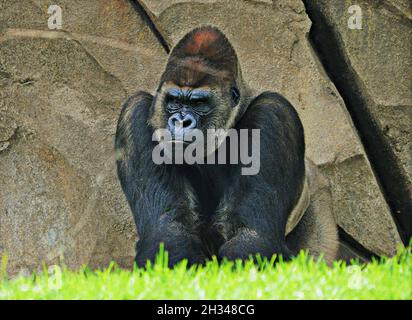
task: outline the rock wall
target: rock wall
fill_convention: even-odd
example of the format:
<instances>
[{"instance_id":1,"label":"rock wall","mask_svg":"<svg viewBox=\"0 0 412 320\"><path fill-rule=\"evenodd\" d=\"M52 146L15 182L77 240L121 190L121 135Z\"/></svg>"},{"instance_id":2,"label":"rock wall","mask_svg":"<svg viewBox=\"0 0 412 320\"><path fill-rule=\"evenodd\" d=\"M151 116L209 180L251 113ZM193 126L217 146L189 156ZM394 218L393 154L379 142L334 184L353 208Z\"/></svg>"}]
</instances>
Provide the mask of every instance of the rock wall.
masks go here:
<instances>
[{"instance_id":1,"label":"rock wall","mask_svg":"<svg viewBox=\"0 0 412 320\"><path fill-rule=\"evenodd\" d=\"M361 14L362 29L349 29L347 23L349 14L347 9L352 5L352 1L313 1L309 0L305 2L309 13L314 22L311 37L331 77L341 93L359 131L368 154L379 178L386 197L405 243L412 234L412 83L411 76L412 62L412 14L410 1L397 0L387 1L357 1Z\"/></svg>"},{"instance_id":2,"label":"rock wall","mask_svg":"<svg viewBox=\"0 0 412 320\"><path fill-rule=\"evenodd\" d=\"M410 55L406 53L410 36L410 12L400 13L405 7L395 10L390 1L382 1L383 9L364 0L364 11L388 21L379 25L388 39L371 38L371 28L359 30L357 39L345 29L346 5L325 1L324 7L317 1L168 1L96 0L22 1L0 0L0 254L8 252L10 273L39 268L42 262L53 265L63 256L68 267L76 268L83 264L101 268L113 259L126 268L132 264L136 236L132 218L116 177L113 144L116 123L122 102L137 89L154 91L167 57L167 49L189 30L201 24L215 24L228 35L239 55L245 79L256 91L273 90L281 93L295 105L304 124L308 155L330 181L334 215L340 226L342 246L348 249L349 254L393 254L400 243L399 229L405 241L410 235L412 211L395 203L410 203L411 162L410 151ZM360 125L354 109L352 95L348 95L333 75L333 59L322 53L313 33L324 28L326 22L340 42L327 50L341 53L350 67L344 74L355 75L362 85L363 113L378 123L370 133L380 132L379 143L371 144L365 137L369 131L368 123ZM404 183L396 189L408 195L398 201L392 197L388 180L392 173L383 174L373 152L383 148L393 153L389 167L393 165ZM52 4L58 4L63 10L63 29L49 31L47 8ZM362 57L371 57L366 66L362 64ZM402 50L393 49L398 42L404 46ZM386 41L398 41L393 46L385 45ZM380 59L390 52L393 59Z\"/></svg>"}]
</instances>

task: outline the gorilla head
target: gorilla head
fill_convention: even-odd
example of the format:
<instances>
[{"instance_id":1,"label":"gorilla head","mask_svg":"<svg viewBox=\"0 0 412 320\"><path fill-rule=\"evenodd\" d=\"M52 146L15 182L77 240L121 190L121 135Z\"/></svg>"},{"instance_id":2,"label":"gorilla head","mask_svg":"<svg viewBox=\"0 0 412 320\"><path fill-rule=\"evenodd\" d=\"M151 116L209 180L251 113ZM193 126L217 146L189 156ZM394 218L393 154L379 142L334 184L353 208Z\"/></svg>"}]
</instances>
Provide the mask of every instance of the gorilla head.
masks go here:
<instances>
[{"instance_id":1,"label":"gorilla head","mask_svg":"<svg viewBox=\"0 0 412 320\"><path fill-rule=\"evenodd\" d=\"M228 129L232 127L246 108L244 96L246 89L243 84L240 68L236 54L232 46L223 33L216 28L208 26L195 29L186 35L174 48L170 56L165 70L162 75L153 106L153 113L150 119L150 123L154 129L167 128L175 138L183 136L195 128L201 130L206 137L206 129Z\"/></svg>"}]
</instances>

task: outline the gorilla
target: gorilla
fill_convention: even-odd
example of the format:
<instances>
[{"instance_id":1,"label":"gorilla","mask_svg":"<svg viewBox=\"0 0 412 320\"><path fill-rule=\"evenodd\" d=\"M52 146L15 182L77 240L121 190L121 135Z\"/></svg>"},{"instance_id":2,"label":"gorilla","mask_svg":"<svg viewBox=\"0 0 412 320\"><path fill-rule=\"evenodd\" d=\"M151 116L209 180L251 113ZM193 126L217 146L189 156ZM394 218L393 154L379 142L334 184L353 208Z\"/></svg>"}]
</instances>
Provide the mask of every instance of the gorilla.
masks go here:
<instances>
[{"instance_id":1,"label":"gorilla","mask_svg":"<svg viewBox=\"0 0 412 320\"><path fill-rule=\"evenodd\" d=\"M201 264L212 257L244 260L259 254L270 259L274 253L288 259L297 254L300 249L306 249L315 256L323 254L329 262L335 258L337 250L337 229L330 209L325 205L325 184L314 171L315 167L305 158L304 130L298 115L293 106L282 96L275 92L263 92L257 95L244 83L239 62L233 46L220 30L212 26L202 26L191 31L182 38L172 50L154 96L147 92L139 91L128 99L123 105L118 122L115 143L118 176L124 193L132 211L139 237L136 247L136 265L145 267L147 260L153 261L162 242L168 252L170 267L185 258L189 264ZM209 129L237 130L260 129L260 171L255 175L242 175L240 163L164 163L158 164L153 161L153 149L162 141L153 138L159 128L171 133L170 145L179 145L179 136L198 130L206 135ZM217 141L214 149L204 156L212 157L229 143L226 137ZM183 142L185 149L191 143Z\"/></svg>"}]
</instances>

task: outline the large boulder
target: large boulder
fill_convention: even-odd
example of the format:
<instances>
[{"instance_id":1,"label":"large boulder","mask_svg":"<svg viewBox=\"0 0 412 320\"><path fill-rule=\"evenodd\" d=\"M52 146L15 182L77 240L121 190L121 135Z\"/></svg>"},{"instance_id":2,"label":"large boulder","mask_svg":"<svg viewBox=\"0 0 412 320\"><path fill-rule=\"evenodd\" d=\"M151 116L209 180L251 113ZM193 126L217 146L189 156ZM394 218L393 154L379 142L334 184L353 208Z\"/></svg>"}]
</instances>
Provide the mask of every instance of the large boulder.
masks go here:
<instances>
[{"instance_id":1,"label":"large boulder","mask_svg":"<svg viewBox=\"0 0 412 320\"><path fill-rule=\"evenodd\" d=\"M376 171L405 242L412 237L412 84L411 80L412 68L412 8L409 0L390 0L376 1L368 0L356 1L357 7L352 7L354 1L307 0L308 13L313 21L311 37L320 53L329 73L339 89L363 138L366 149ZM357 16L358 29L350 27L351 16Z\"/></svg>"},{"instance_id":2,"label":"large boulder","mask_svg":"<svg viewBox=\"0 0 412 320\"><path fill-rule=\"evenodd\" d=\"M51 264L58 262L62 256L69 267L76 268L85 263L93 267L103 266L113 259L123 266L132 266L136 236L134 223L116 176L113 141L117 119L122 102L133 92L140 88L152 91L157 84L157 77L167 56L155 37L128 1L58 1L63 11L63 30L51 31L47 25L47 10L49 1L24 2L0 0L0 37L0 255L7 251L9 258L8 270L13 274L23 270L32 270L41 267L42 263Z\"/></svg>"}]
</instances>

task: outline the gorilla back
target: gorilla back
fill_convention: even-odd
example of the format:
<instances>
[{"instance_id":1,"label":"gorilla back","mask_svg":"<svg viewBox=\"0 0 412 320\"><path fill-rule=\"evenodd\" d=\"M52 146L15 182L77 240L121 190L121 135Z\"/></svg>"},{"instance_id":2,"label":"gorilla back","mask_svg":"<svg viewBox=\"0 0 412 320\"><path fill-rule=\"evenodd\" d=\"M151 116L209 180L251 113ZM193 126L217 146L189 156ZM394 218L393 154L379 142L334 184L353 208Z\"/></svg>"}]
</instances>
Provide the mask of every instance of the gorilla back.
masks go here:
<instances>
[{"instance_id":1,"label":"gorilla back","mask_svg":"<svg viewBox=\"0 0 412 320\"><path fill-rule=\"evenodd\" d=\"M309 166L305 164L305 149L303 128L296 111L286 99L274 92L264 92L254 97L243 81L240 66L234 49L224 34L215 27L205 26L196 29L187 34L173 49L155 95L139 91L125 102L118 121L115 144L119 179L133 214L139 236L136 258L137 265L144 266L147 260L153 261L162 241L169 254L170 266L185 258L190 264L202 263L213 255L230 259L245 259L258 253L269 258L276 253L288 258L296 254L299 249L305 248L317 255L325 251L329 260L333 259L336 253L336 227L329 211L316 214L316 208L308 199L312 194L313 182L309 181ZM158 164L153 161L153 149L162 144L173 146L170 150L176 151L178 146L186 150L193 144L185 138L195 132L201 132L214 147L202 149L205 158L215 158L221 150L229 154L232 141L227 132L236 132L248 131L247 145L253 149L250 131L259 129L260 139L260 170L254 175L242 175L241 164L232 162L226 163L164 163ZM223 139L209 138L208 132L219 129L226 133ZM164 142L159 134L159 129L170 134L170 139Z\"/></svg>"}]
</instances>

